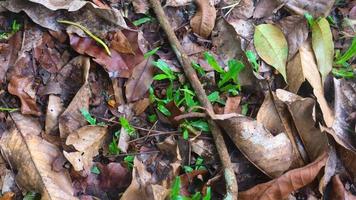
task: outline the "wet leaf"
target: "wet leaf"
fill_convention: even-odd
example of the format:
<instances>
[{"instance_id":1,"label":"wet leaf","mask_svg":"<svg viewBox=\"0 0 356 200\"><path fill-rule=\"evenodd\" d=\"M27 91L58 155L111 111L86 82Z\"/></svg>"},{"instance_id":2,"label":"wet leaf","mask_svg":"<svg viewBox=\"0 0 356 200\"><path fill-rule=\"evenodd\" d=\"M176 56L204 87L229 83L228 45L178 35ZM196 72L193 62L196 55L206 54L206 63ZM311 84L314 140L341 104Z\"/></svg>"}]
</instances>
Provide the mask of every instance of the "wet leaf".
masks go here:
<instances>
[{"instance_id":1,"label":"wet leaf","mask_svg":"<svg viewBox=\"0 0 356 200\"><path fill-rule=\"evenodd\" d=\"M243 152L246 157L260 169L268 175L272 177L277 177L287 170L290 166L293 160L292 144L291 143L287 136L283 133L274 136L260 123L256 121L243 116L239 116L219 121L217 121L233 141L236 146Z\"/></svg>"},{"instance_id":2,"label":"wet leaf","mask_svg":"<svg viewBox=\"0 0 356 200\"><path fill-rule=\"evenodd\" d=\"M266 183L260 184L246 191L239 193L239 199L244 200L278 200L287 198L289 194L305 186L313 181L322 167L325 166L328 156L326 152L318 158L318 159L306 166L292 170L273 180Z\"/></svg>"},{"instance_id":3,"label":"wet leaf","mask_svg":"<svg viewBox=\"0 0 356 200\"><path fill-rule=\"evenodd\" d=\"M319 71L321 73L322 79L322 83L324 83L326 77L330 72L332 69L333 60L334 56L334 45L329 23L325 18L321 18L321 19L314 22L311 27L312 33L312 45L314 53L316 58Z\"/></svg>"},{"instance_id":4,"label":"wet leaf","mask_svg":"<svg viewBox=\"0 0 356 200\"><path fill-rule=\"evenodd\" d=\"M152 64L153 59L149 58L144 60L134 68L132 75L129 79L126 84L126 88L125 93L126 93L126 97L129 102L136 101L142 98L147 92L153 81L154 68Z\"/></svg>"},{"instance_id":5,"label":"wet leaf","mask_svg":"<svg viewBox=\"0 0 356 200\"><path fill-rule=\"evenodd\" d=\"M78 199L73 196L74 193L69 175L65 170L59 171L60 172L53 171L52 166L53 161L61 154L58 148L54 145L44 140L40 137L41 127L36 119L22 115L18 113L12 113L11 116L15 123L16 127L5 133L0 141L0 145L1 151L11 165L14 170L18 171L18 172L15 178L17 183L25 191L35 191L41 193L43 199Z\"/></svg>"},{"instance_id":6,"label":"wet leaf","mask_svg":"<svg viewBox=\"0 0 356 200\"><path fill-rule=\"evenodd\" d=\"M302 45L299 50L301 58L301 62L303 73L305 78L310 84L313 88L313 92L316 97L322 111L325 123L329 127L331 126L334 120L334 116L331 110L328 105L326 100L324 96L324 92L322 84L322 81L317 67L315 61L314 56L312 50L308 41L307 41L302 44Z\"/></svg>"},{"instance_id":7,"label":"wet leaf","mask_svg":"<svg viewBox=\"0 0 356 200\"><path fill-rule=\"evenodd\" d=\"M198 9L196 13L193 17L190 22L190 25L194 33L198 34L199 35L204 38L208 38L214 28L216 16L216 10L214 6L215 5L212 5L210 1L202 0L195 0L196 5L197 3Z\"/></svg>"},{"instance_id":8,"label":"wet leaf","mask_svg":"<svg viewBox=\"0 0 356 200\"><path fill-rule=\"evenodd\" d=\"M269 24L263 24L256 26L254 36L254 44L257 52L262 59L269 64L278 70L284 78L287 83L286 70L286 63L288 55L288 45L286 40L281 30L277 27L273 25Z\"/></svg>"}]
</instances>

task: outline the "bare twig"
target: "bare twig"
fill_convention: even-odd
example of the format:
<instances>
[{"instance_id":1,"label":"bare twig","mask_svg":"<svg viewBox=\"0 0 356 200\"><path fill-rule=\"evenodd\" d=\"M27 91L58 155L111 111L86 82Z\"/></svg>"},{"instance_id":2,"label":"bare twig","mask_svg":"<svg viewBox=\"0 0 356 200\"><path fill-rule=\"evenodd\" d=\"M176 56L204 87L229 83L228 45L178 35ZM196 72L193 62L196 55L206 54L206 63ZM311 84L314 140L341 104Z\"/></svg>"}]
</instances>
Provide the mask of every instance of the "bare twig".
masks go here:
<instances>
[{"instance_id":1,"label":"bare twig","mask_svg":"<svg viewBox=\"0 0 356 200\"><path fill-rule=\"evenodd\" d=\"M183 119L192 118L203 118L207 117L207 114L205 113L193 112L189 112L191 113L187 113L179 115L175 117L174 118L175 121L179 121Z\"/></svg>"},{"instance_id":2,"label":"bare twig","mask_svg":"<svg viewBox=\"0 0 356 200\"><path fill-rule=\"evenodd\" d=\"M191 84L197 95L199 102L205 107L208 112L213 113L213 109L212 105L208 99L206 94L200 82L194 69L192 68L190 59L184 51L181 45L165 15L163 9L159 0L150 0L151 7L152 7L161 26L165 32L171 45L171 46L183 68L185 74ZM225 199L237 199L238 191L238 187L235 175L232 167L230 158L223 138L221 131L216 123L212 119L208 119L217 150L223 166L225 181L226 181L227 191Z\"/></svg>"}]
</instances>

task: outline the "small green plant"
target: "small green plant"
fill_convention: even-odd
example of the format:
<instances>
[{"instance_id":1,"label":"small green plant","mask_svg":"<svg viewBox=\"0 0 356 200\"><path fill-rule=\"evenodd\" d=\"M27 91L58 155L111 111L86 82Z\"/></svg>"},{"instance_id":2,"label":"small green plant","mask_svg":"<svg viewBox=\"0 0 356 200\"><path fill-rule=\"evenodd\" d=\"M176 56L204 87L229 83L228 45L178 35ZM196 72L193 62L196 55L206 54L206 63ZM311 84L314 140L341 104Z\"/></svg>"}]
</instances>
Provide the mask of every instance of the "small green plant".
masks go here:
<instances>
[{"instance_id":1,"label":"small green plant","mask_svg":"<svg viewBox=\"0 0 356 200\"><path fill-rule=\"evenodd\" d=\"M354 74L353 70L354 70L348 62L351 59L355 57L356 53L356 36L355 36L352 41L352 43L351 45L343 55L340 55L340 52L336 53L335 59L334 66L332 70L333 75L337 77L346 78L354 78Z\"/></svg>"},{"instance_id":2,"label":"small green plant","mask_svg":"<svg viewBox=\"0 0 356 200\"><path fill-rule=\"evenodd\" d=\"M119 118L121 126L124 128L128 135L134 137L132 136L136 136L136 132L135 128L132 127L129 122L125 117L121 117Z\"/></svg>"},{"instance_id":3,"label":"small green plant","mask_svg":"<svg viewBox=\"0 0 356 200\"><path fill-rule=\"evenodd\" d=\"M242 105L241 114L246 116L248 112L248 104L246 103Z\"/></svg>"},{"instance_id":4,"label":"small green plant","mask_svg":"<svg viewBox=\"0 0 356 200\"><path fill-rule=\"evenodd\" d=\"M206 74L204 69L198 64L193 61L192 63L192 67L198 72L200 76L204 76Z\"/></svg>"},{"instance_id":5,"label":"small green plant","mask_svg":"<svg viewBox=\"0 0 356 200\"><path fill-rule=\"evenodd\" d=\"M118 140L120 135L120 131L116 131L113 136L113 138L111 142L108 147L109 153L113 155L116 155L120 153L120 149L118 147Z\"/></svg>"},{"instance_id":6,"label":"small green plant","mask_svg":"<svg viewBox=\"0 0 356 200\"><path fill-rule=\"evenodd\" d=\"M0 112L14 112L20 110L17 108L10 108L0 107Z\"/></svg>"},{"instance_id":7,"label":"small green plant","mask_svg":"<svg viewBox=\"0 0 356 200\"><path fill-rule=\"evenodd\" d=\"M152 22L154 19L154 18L148 15L132 22L135 26L139 26L148 22Z\"/></svg>"},{"instance_id":8,"label":"small green plant","mask_svg":"<svg viewBox=\"0 0 356 200\"><path fill-rule=\"evenodd\" d=\"M156 53L160 48L161 47L156 47L158 48L155 48L149 51L144 54L144 58L146 59L150 57L155 54L156 54Z\"/></svg>"},{"instance_id":9,"label":"small green plant","mask_svg":"<svg viewBox=\"0 0 356 200\"><path fill-rule=\"evenodd\" d=\"M253 71L258 72L259 70L259 65L257 61L257 56L250 50L249 50L245 52L245 54L250 64L252 65Z\"/></svg>"},{"instance_id":10,"label":"small green plant","mask_svg":"<svg viewBox=\"0 0 356 200\"><path fill-rule=\"evenodd\" d=\"M8 32L1 32L0 35L0 40L5 40L9 39L12 35L19 31L21 27L21 24L17 23L16 19L15 21L14 19L11 24L10 31Z\"/></svg>"},{"instance_id":11,"label":"small green plant","mask_svg":"<svg viewBox=\"0 0 356 200\"><path fill-rule=\"evenodd\" d=\"M91 173L99 175L100 173L100 169L96 166L94 165L91 169Z\"/></svg>"},{"instance_id":12,"label":"small green plant","mask_svg":"<svg viewBox=\"0 0 356 200\"><path fill-rule=\"evenodd\" d=\"M170 193L170 199L173 200L202 200L200 199L207 200L211 200L211 188L209 187L208 186L206 194L203 198L200 192L197 192L190 197L186 197L180 194L181 186L181 181L179 176L177 176L172 186Z\"/></svg>"},{"instance_id":13,"label":"small green plant","mask_svg":"<svg viewBox=\"0 0 356 200\"><path fill-rule=\"evenodd\" d=\"M133 163L134 161L134 156L130 155L124 157L124 161L127 165L129 169L132 169L134 165Z\"/></svg>"},{"instance_id":14,"label":"small green plant","mask_svg":"<svg viewBox=\"0 0 356 200\"><path fill-rule=\"evenodd\" d=\"M24 200L39 200L41 199L41 195L38 193L30 191L31 192L27 192L23 199Z\"/></svg>"},{"instance_id":15,"label":"small green plant","mask_svg":"<svg viewBox=\"0 0 356 200\"><path fill-rule=\"evenodd\" d=\"M85 119L90 125L105 126L107 125L103 122L97 123L96 118L92 117L90 113L89 113L87 109L83 108L81 108L80 111L82 115Z\"/></svg>"},{"instance_id":16,"label":"small green plant","mask_svg":"<svg viewBox=\"0 0 356 200\"><path fill-rule=\"evenodd\" d=\"M195 170L205 170L206 168L204 165L203 167L204 159L200 157L198 157L197 160L196 160L194 165L190 166L185 166L183 167L185 172L188 173L189 173Z\"/></svg>"}]
</instances>

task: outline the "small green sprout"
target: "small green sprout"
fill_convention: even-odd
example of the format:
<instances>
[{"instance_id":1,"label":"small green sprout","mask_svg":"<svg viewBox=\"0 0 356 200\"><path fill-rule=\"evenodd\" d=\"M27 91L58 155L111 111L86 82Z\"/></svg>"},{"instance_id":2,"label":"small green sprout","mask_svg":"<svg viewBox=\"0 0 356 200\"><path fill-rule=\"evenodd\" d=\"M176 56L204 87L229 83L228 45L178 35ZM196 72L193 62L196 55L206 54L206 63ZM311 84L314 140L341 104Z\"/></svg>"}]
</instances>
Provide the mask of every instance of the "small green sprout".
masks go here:
<instances>
[{"instance_id":1,"label":"small green sprout","mask_svg":"<svg viewBox=\"0 0 356 200\"><path fill-rule=\"evenodd\" d=\"M250 50L246 51L245 53L248 60L251 64L254 71L257 72L259 71L259 64L257 62L257 56Z\"/></svg>"},{"instance_id":2,"label":"small green sprout","mask_svg":"<svg viewBox=\"0 0 356 200\"><path fill-rule=\"evenodd\" d=\"M135 26L139 26L148 22L150 22L154 20L155 19L150 16L145 16L147 17L143 17L139 19L132 22Z\"/></svg>"},{"instance_id":3,"label":"small green sprout","mask_svg":"<svg viewBox=\"0 0 356 200\"><path fill-rule=\"evenodd\" d=\"M0 107L0 112L14 112L20 110L17 108L10 108Z\"/></svg>"},{"instance_id":4,"label":"small green sprout","mask_svg":"<svg viewBox=\"0 0 356 200\"><path fill-rule=\"evenodd\" d=\"M92 117L88 111L89 110L84 109L86 108L81 108L80 111L83 116L87 122L91 125L96 125L96 119Z\"/></svg>"},{"instance_id":5,"label":"small green sprout","mask_svg":"<svg viewBox=\"0 0 356 200\"><path fill-rule=\"evenodd\" d=\"M156 53L160 48L161 47L156 47L158 48L155 48L149 51L144 54L144 58L146 59L150 57L155 54L156 54Z\"/></svg>"},{"instance_id":6,"label":"small green sprout","mask_svg":"<svg viewBox=\"0 0 356 200\"><path fill-rule=\"evenodd\" d=\"M109 144L108 149L110 154L115 155L119 154L120 153L120 149L118 147L118 141L120 133L120 131L116 131L118 132L115 132L111 143Z\"/></svg>"},{"instance_id":7,"label":"small green sprout","mask_svg":"<svg viewBox=\"0 0 356 200\"><path fill-rule=\"evenodd\" d=\"M134 136L136 135L136 131L135 128L132 127L127 119L123 117L121 117L119 118L121 126L123 127L129 136Z\"/></svg>"},{"instance_id":8,"label":"small green sprout","mask_svg":"<svg viewBox=\"0 0 356 200\"><path fill-rule=\"evenodd\" d=\"M132 169L134 165L133 163L134 161L134 156L130 155L124 157L124 162L126 163L130 170L131 169Z\"/></svg>"},{"instance_id":9,"label":"small green sprout","mask_svg":"<svg viewBox=\"0 0 356 200\"><path fill-rule=\"evenodd\" d=\"M91 173L99 175L100 174L100 170L97 166L93 166L91 169Z\"/></svg>"},{"instance_id":10,"label":"small green sprout","mask_svg":"<svg viewBox=\"0 0 356 200\"><path fill-rule=\"evenodd\" d=\"M23 199L24 200L39 200L41 199L41 195L38 193L30 191L31 192L27 192Z\"/></svg>"}]
</instances>

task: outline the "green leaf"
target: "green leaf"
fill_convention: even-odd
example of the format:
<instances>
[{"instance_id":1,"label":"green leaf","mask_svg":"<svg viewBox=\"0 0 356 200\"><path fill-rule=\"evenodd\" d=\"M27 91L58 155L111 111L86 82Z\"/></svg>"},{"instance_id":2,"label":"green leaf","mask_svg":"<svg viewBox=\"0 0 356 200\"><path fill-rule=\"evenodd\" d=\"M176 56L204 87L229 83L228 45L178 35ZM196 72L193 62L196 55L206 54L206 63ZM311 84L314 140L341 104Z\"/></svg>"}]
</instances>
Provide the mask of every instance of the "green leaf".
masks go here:
<instances>
[{"instance_id":1,"label":"green leaf","mask_svg":"<svg viewBox=\"0 0 356 200\"><path fill-rule=\"evenodd\" d=\"M192 60L192 65L195 70L202 76L204 76L206 74L204 69L198 64L193 61Z\"/></svg>"},{"instance_id":2,"label":"green leaf","mask_svg":"<svg viewBox=\"0 0 356 200\"><path fill-rule=\"evenodd\" d=\"M253 51L249 50L247 51L245 52L247 53L245 53L248 60L251 64L253 68L254 71L257 72L259 71L259 64L257 62L257 58Z\"/></svg>"},{"instance_id":3,"label":"green leaf","mask_svg":"<svg viewBox=\"0 0 356 200\"><path fill-rule=\"evenodd\" d=\"M333 68L335 69L332 69L332 72L334 76L342 78L350 78L348 79L354 78L354 73L352 69L347 69L343 68L337 69Z\"/></svg>"},{"instance_id":4,"label":"green leaf","mask_svg":"<svg viewBox=\"0 0 356 200\"><path fill-rule=\"evenodd\" d=\"M17 108L10 108L0 107L0 112L14 112L20 110Z\"/></svg>"},{"instance_id":5,"label":"green leaf","mask_svg":"<svg viewBox=\"0 0 356 200\"><path fill-rule=\"evenodd\" d=\"M99 175L97 174L100 174L100 170L97 166L93 166L91 169L91 173Z\"/></svg>"},{"instance_id":6,"label":"green leaf","mask_svg":"<svg viewBox=\"0 0 356 200\"><path fill-rule=\"evenodd\" d=\"M346 62L351 58L355 57L356 53L356 36L355 36L352 41L352 43L348 50L340 57L338 59L335 63L340 65Z\"/></svg>"},{"instance_id":7,"label":"green leaf","mask_svg":"<svg viewBox=\"0 0 356 200\"><path fill-rule=\"evenodd\" d=\"M115 138L114 137L111 143L110 143L108 147L109 153L113 155L117 155L120 151L117 145L118 145L117 143L117 139Z\"/></svg>"},{"instance_id":8,"label":"green leaf","mask_svg":"<svg viewBox=\"0 0 356 200\"><path fill-rule=\"evenodd\" d=\"M209 126L207 122L202 120L198 120L196 121L190 122L190 125L202 131L209 132L210 130Z\"/></svg>"},{"instance_id":9,"label":"green leaf","mask_svg":"<svg viewBox=\"0 0 356 200\"><path fill-rule=\"evenodd\" d=\"M33 192L29 191L31 192L27 192L23 199L24 200L39 200L41 199L41 195L39 193Z\"/></svg>"},{"instance_id":10,"label":"green leaf","mask_svg":"<svg viewBox=\"0 0 356 200\"><path fill-rule=\"evenodd\" d=\"M160 104L158 104L157 109L165 115L168 116L172 115L171 114L171 113L164 105Z\"/></svg>"},{"instance_id":11,"label":"green leaf","mask_svg":"<svg viewBox=\"0 0 356 200\"><path fill-rule=\"evenodd\" d=\"M244 68L245 67L243 63L234 59L228 61L229 70L223 74L222 79L219 81L218 86L219 87L223 86L226 83L231 80L235 81L233 82L237 84L238 84L238 76L239 74Z\"/></svg>"},{"instance_id":12,"label":"green leaf","mask_svg":"<svg viewBox=\"0 0 356 200\"><path fill-rule=\"evenodd\" d=\"M195 96L195 94L193 92L189 90L187 84L186 86L185 84L184 89L180 89L184 92L184 98L186 103L188 107L193 107L197 105L199 104L195 101L194 100L193 96Z\"/></svg>"},{"instance_id":13,"label":"green leaf","mask_svg":"<svg viewBox=\"0 0 356 200\"><path fill-rule=\"evenodd\" d=\"M150 22L153 20L151 17L144 17L142 18L141 18L132 22L135 26L139 26L145 23Z\"/></svg>"},{"instance_id":14,"label":"green leaf","mask_svg":"<svg viewBox=\"0 0 356 200\"><path fill-rule=\"evenodd\" d=\"M248 111L248 104L244 104L242 105L241 114L246 116Z\"/></svg>"},{"instance_id":15,"label":"green leaf","mask_svg":"<svg viewBox=\"0 0 356 200\"><path fill-rule=\"evenodd\" d=\"M148 116L148 121L152 123L156 122L157 120L157 116L158 115L152 114Z\"/></svg>"},{"instance_id":16,"label":"green leaf","mask_svg":"<svg viewBox=\"0 0 356 200\"><path fill-rule=\"evenodd\" d=\"M222 68L218 63L214 57L208 52L204 52L204 57L205 59L212 68L219 73L224 73L224 70Z\"/></svg>"},{"instance_id":17,"label":"green leaf","mask_svg":"<svg viewBox=\"0 0 356 200\"><path fill-rule=\"evenodd\" d=\"M124 157L124 161L128 166L131 170L132 169L134 165L133 166L134 156L130 155Z\"/></svg>"},{"instance_id":18,"label":"green leaf","mask_svg":"<svg viewBox=\"0 0 356 200\"><path fill-rule=\"evenodd\" d=\"M304 16L306 19L310 27L314 24L315 21L312 15L308 13L305 13Z\"/></svg>"},{"instance_id":19,"label":"green leaf","mask_svg":"<svg viewBox=\"0 0 356 200\"><path fill-rule=\"evenodd\" d=\"M211 187L207 187L206 195L203 197L203 200L211 200Z\"/></svg>"},{"instance_id":20,"label":"green leaf","mask_svg":"<svg viewBox=\"0 0 356 200\"><path fill-rule=\"evenodd\" d=\"M208 95L208 100L213 103L218 101L220 99L219 92L217 91L214 92Z\"/></svg>"},{"instance_id":21,"label":"green leaf","mask_svg":"<svg viewBox=\"0 0 356 200\"><path fill-rule=\"evenodd\" d=\"M125 129L128 134L128 135L133 136L135 136L135 129L130 125L128 120L126 118L122 117L119 118L121 126Z\"/></svg>"},{"instance_id":22,"label":"green leaf","mask_svg":"<svg viewBox=\"0 0 356 200\"><path fill-rule=\"evenodd\" d=\"M183 139L188 140L189 138L189 133L187 129L184 129L183 132Z\"/></svg>"},{"instance_id":23,"label":"green leaf","mask_svg":"<svg viewBox=\"0 0 356 200\"><path fill-rule=\"evenodd\" d=\"M193 171L194 169L190 166L183 166L183 170L184 168L185 173L189 173Z\"/></svg>"},{"instance_id":24,"label":"green leaf","mask_svg":"<svg viewBox=\"0 0 356 200\"><path fill-rule=\"evenodd\" d=\"M166 79L170 79L170 77L168 75L164 74L158 74L154 76L153 79L153 80L157 80L158 81Z\"/></svg>"},{"instance_id":25,"label":"green leaf","mask_svg":"<svg viewBox=\"0 0 356 200\"><path fill-rule=\"evenodd\" d=\"M254 44L257 52L260 57L267 63L272 66L280 72L286 82L287 82L286 71L286 65L288 54L288 46L287 41L282 31L276 26L269 24L262 24L257 26L256 25L254 36Z\"/></svg>"},{"instance_id":26,"label":"green leaf","mask_svg":"<svg viewBox=\"0 0 356 200\"><path fill-rule=\"evenodd\" d=\"M170 80L175 80L176 78L173 71L171 69L167 63L160 59L156 62L153 62L153 65L158 68L168 76Z\"/></svg>"},{"instance_id":27,"label":"green leaf","mask_svg":"<svg viewBox=\"0 0 356 200\"><path fill-rule=\"evenodd\" d=\"M144 54L144 58L146 59L155 54L156 54L156 53L160 48L161 47L156 47L158 48L155 48L149 51Z\"/></svg>"},{"instance_id":28,"label":"green leaf","mask_svg":"<svg viewBox=\"0 0 356 200\"><path fill-rule=\"evenodd\" d=\"M191 198L191 200L201 200L202 197L200 192L196 192Z\"/></svg>"},{"instance_id":29,"label":"green leaf","mask_svg":"<svg viewBox=\"0 0 356 200\"><path fill-rule=\"evenodd\" d=\"M91 125L96 125L96 119L92 117L88 111L84 108L80 109L81 113L87 122Z\"/></svg>"},{"instance_id":30,"label":"green leaf","mask_svg":"<svg viewBox=\"0 0 356 200\"><path fill-rule=\"evenodd\" d=\"M314 53L316 58L319 71L322 77L322 82L323 84L325 79L332 69L333 60L334 54L334 47L332 35L330 28L329 22L324 18L322 18L317 21L311 26L312 34L312 45Z\"/></svg>"},{"instance_id":31,"label":"green leaf","mask_svg":"<svg viewBox=\"0 0 356 200\"><path fill-rule=\"evenodd\" d=\"M176 177L170 192L170 198L173 200L181 199L182 198L180 194L180 190L181 184L180 177L178 176Z\"/></svg>"}]
</instances>

